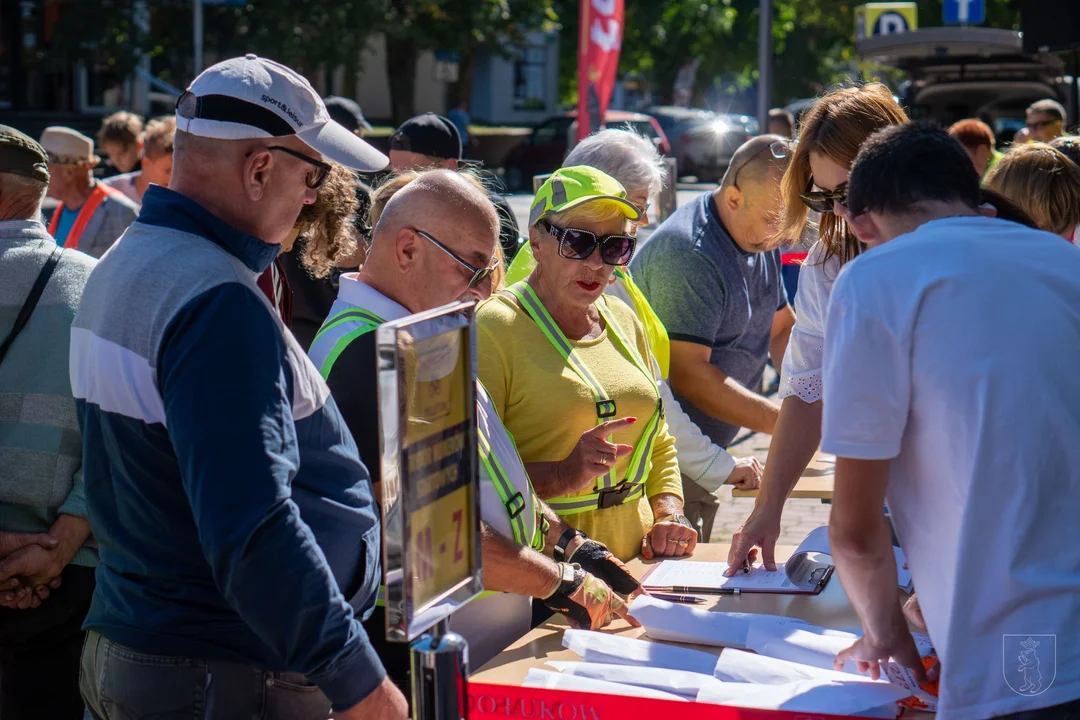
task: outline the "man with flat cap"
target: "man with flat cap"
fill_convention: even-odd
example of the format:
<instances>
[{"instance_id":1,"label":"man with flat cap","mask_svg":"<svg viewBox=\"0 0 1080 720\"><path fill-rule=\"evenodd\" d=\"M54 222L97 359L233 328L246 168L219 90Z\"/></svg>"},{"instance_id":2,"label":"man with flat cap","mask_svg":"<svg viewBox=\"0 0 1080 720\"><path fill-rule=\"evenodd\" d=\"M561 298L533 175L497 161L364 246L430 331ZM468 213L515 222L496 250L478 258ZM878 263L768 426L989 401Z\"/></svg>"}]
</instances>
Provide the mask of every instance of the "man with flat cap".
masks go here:
<instances>
[{"instance_id":1,"label":"man with flat cap","mask_svg":"<svg viewBox=\"0 0 1080 720\"><path fill-rule=\"evenodd\" d=\"M83 658L82 691L96 719L178 717L325 720L333 709L336 718L404 720L408 703L390 680L361 623L373 609L381 574L379 517L369 474L327 386L255 281L272 264L304 205L312 204L335 163L369 172L386 166L387 158L330 118L322 100L305 78L283 65L252 55L219 62L199 75L178 101L171 186L148 188L139 220L94 270L72 327L72 382L84 435L83 452L88 503L101 558Z\"/></svg>"},{"instance_id":2,"label":"man with flat cap","mask_svg":"<svg viewBox=\"0 0 1080 720\"><path fill-rule=\"evenodd\" d=\"M48 195L60 201L51 218L49 230L59 244L66 248L75 248L94 257L102 256L138 216L139 206L119 191L95 179L92 172L101 160L94 152L94 144L92 139L70 128L53 126L46 128L41 137L41 145L48 154L51 179Z\"/></svg>"},{"instance_id":3,"label":"man with flat cap","mask_svg":"<svg viewBox=\"0 0 1080 720\"><path fill-rule=\"evenodd\" d=\"M41 205L50 181L47 153L37 142L10 127L0 126L0 389L0 548L0 715L6 720L36 719L81 720L84 711L78 682L83 633L82 624L90 605L99 553L91 540L82 475L82 451L69 375L69 328L96 260L82 253L58 247L42 222Z\"/></svg>"},{"instance_id":4,"label":"man with flat cap","mask_svg":"<svg viewBox=\"0 0 1080 720\"><path fill-rule=\"evenodd\" d=\"M425 113L409 119L398 128L391 137L389 155L391 168L394 173L402 173L407 171L440 168L457 170L463 162L463 148L460 134L454 123L445 117L432 113ZM524 242L520 235L515 216L506 198L488 189L489 198L495 206L500 220L500 244L507 265Z\"/></svg>"}]
</instances>

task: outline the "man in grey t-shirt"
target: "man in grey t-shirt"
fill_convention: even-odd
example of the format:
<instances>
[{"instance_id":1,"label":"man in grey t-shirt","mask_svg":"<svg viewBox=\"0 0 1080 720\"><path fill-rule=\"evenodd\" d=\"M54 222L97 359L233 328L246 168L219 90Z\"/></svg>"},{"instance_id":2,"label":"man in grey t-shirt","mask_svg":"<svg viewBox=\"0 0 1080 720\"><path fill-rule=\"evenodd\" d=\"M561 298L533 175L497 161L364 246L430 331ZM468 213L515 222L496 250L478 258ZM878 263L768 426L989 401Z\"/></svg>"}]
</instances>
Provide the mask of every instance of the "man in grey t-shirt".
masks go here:
<instances>
[{"instance_id":1,"label":"man in grey t-shirt","mask_svg":"<svg viewBox=\"0 0 1080 720\"><path fill-rule=\"evenodd\" d=\"M635 279L666 328L671 340L670 379L675 395L701 430L720 446L730 445L741 427L772 434L780 408L757 393L769 355L779 368L795 318L782 285L780 258L773 239L780 196L780 181L789 156L787 141L772 134L751 139L737 151L718 189L683 207L660 226L631 263ZM707 541L716 509L715 498L684 476L688 518L699 507Z\"/></svg>"}]
</instances>

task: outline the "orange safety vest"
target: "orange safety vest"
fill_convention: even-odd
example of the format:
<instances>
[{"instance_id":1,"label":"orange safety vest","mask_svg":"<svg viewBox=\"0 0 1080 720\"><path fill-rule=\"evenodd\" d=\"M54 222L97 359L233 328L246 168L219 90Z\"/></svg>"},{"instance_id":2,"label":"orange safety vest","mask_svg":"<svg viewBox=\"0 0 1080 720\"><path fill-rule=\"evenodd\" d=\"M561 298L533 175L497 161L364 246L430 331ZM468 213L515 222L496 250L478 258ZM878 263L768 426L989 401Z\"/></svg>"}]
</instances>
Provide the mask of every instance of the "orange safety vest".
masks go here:
<instances>
[{"instance_id":1,"label":"orange safety vest","mask_svg":"<svg viewBox=\"0 0 1080 720\"><path fill-rule=\"evenodd\" d=\"M120 193L116 189L99 182L80 210L64 242L64 248L77 249L79 239L97 208L106 197ZM55 236L64 207L62 202L53 213L48 229L49 234Z\"/></svg>"}]
</instances>

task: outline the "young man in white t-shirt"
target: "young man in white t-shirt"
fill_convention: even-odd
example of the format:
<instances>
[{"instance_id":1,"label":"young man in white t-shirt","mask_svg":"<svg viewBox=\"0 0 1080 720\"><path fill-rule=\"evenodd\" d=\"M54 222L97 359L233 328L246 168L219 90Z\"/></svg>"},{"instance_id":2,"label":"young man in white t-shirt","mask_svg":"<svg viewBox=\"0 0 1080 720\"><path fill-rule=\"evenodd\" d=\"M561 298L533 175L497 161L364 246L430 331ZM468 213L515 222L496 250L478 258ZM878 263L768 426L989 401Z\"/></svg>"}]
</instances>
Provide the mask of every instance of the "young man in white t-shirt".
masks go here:
<instances>
[{"instance_id":1,"label":"young man in white t-shirt","mask_svg":"<svg viewBox=\"0 0 1080 720\"><path fill-rule=\"evenodd\" d=\"M924 620L941 662L938 718L973 720L1022 713L1023 719L1073 717L1080 715L1080 532L1075 509L1080 490L1080 379L1071 359L1080 356L1080 251L1057 236L979 214L979 181L962 147L940 130L914 124L885 129L866 142L852 170L847 211L856 233L870 250L844 268L834 286L826 323L823 450L838 455L830 537L839 576L864 625L864 637L837 657L877 674L878 662L890 659L923 671L898 599L889 530L881 508L886 499L918 593Z\"/></svg>"}]
</instances>

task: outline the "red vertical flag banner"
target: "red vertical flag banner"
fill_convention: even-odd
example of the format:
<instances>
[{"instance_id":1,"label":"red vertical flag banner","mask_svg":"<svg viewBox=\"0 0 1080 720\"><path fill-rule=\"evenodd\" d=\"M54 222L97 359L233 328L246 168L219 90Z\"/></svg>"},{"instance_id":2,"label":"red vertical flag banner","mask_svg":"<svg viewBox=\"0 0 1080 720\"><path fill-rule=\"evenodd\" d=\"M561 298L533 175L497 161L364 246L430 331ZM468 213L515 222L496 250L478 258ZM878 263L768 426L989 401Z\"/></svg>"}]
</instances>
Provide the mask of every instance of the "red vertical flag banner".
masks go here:
<instances>
[{"instance_id":1,"label":"red vertical flag banner","mask_svg":"<svg viewBox=\"0 0 1080 720\"><path fill-rule=\"evenodd\" d=\"M624 0L580 0L578 83L579 92L577 116L578 120L577 141L581 140L601 128L615 82L621 45L624 16Z\"/></svg>"}]
</instances>

